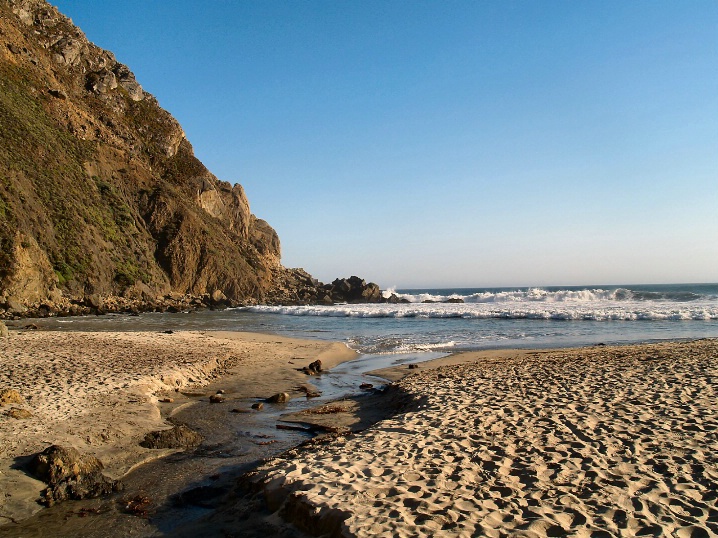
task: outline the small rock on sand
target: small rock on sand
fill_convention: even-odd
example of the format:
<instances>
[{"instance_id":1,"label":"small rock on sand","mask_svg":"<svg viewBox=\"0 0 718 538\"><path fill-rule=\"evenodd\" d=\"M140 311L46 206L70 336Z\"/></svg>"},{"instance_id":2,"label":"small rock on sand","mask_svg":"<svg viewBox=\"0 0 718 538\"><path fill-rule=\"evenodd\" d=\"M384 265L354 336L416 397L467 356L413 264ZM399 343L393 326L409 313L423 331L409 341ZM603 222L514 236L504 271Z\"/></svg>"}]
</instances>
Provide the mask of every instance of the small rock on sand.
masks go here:
<instances>
[{"instance_id":1,"label":"small rock on sand","mask_svg":"<svg viewBox=\"0 0 718 538\"><path fill-rule=\"evenodd\" d=\"M274 395L267 399L266 401L270 403L284 403L289 402L290 398L289 394L285 392L281 392Z\"/></svg>"},{"instance_id":2,"label":"small rock on sand","mask_svg":"<svg viewBox=\"0 0 718 538\"><path fill-rule=\"evenodd\" d=\"M22 404L23 400L21 396L17 390L13 389L0 389L0 405L18 404Z\"/></svg>"},{"instance_id":3,"label":"small rock on sand","mask_svg":"<svg viewBox=\"0 0 718 538\"><path fill-rule=\"evenodd\" d=\"M316 375L322 372L322 365L321 360L317 360L302 369L303 372L308 375Z\"/></svg>"},{"instance_id":4,"label":"small rock on sand","mask_svg":"<svg viewBox=\"0 0 718 538\"><path fill-rule=\"evenodd\" d=\"M263 403L260 402L252 404L252 409L258 410L262 410L264 406L263 407Z\"/></svg>"},{"instance_id":5,"label":"small rock on sand","mask_svg":"<svg viewBox=\"0 0 718 538\"><path fill-rule=\"evenodd\" d=\"M221 403L225 401L225 399L220 393L210 396L209 401L211 403Z\"/></svg>"},{"instance_id":6,"label":"small rock on sand","mask_svg":"<svg viewBox=\"0 0 718 538\"><path fill-rule=\"evenodd\" d=\"M4 323L5 322L0 321L0 338L4 338L9 336L8 328L7 327Z\"/></svg>"}]
</instances>

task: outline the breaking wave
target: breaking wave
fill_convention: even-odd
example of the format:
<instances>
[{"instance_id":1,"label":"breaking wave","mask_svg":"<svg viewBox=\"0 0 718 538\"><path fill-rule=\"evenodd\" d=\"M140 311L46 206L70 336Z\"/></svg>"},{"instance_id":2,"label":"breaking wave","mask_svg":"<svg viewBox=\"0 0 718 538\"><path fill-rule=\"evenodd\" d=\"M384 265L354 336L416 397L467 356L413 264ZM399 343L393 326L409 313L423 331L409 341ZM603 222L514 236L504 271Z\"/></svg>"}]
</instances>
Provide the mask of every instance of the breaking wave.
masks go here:
<instances>
[{"instance_id":1,"label":"breaking wave","mask_svg":"<svg viewBox=\"0 0 718 538\"><path fill-rule=\"evenodd\" d=\"M642 305L639 300L631 303L618 306L605 304L588 306L584 304L569 304L534 307L523 305L497 307L491 303L474 303L454 304L432 303L415 303L391 305L362 304L354 305L310 306L259 306L247 307L242 310L251 312L303 316L366 318L417 318L512 319L574 321L629 321L652 320L718 320L718 305L694 305L684 307L652 305Z\"/></svg>"}]
</instances>

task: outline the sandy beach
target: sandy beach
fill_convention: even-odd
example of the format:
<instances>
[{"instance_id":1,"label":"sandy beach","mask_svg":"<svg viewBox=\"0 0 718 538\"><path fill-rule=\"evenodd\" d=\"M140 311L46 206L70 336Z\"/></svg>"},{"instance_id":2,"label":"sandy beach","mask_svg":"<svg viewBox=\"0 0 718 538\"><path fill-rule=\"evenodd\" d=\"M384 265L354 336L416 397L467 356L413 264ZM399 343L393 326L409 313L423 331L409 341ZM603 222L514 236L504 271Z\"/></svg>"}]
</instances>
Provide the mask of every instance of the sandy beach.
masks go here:
<instances>
[{"instance_id":1,"label":"sandy beach","mask_svg":"<svg viewBox=\"0 0 718 538\"><path fill-rule=\"evenodd\" d=\"M408 409L345 440L292 451L265 464L248 478L250 485L266 503L267 521L279 515L314 535L345 536L665 536L715 536L718 532L718 378L718 340L702 340L694 342L544 351L468 353L435 362L396 382L394 389L411 399ZM213 521L225 532L242 528L240 502L216 515Z\"/></svg>"},{"instance_id":2,"label":"sandy beach","mask_svg":"<svg viewBox=\"0 0 718 538\"><path fill-rule=\"evenodd\" d=\"M113 478L120 478L140 463L168 454L173 450L151 450L138 445L147 432L170 427L166 419L177 408L192 402L183 393L201 392L201 387L225 374L239 372L247 379L244 389L233 398L264 398L306 382L307 376L297 370L319 358L327 369L356 355L345 346L337 343L295 339L272 335L229 332L72 332L19 330L10 332L10 337L0 339L0 389L14 389L20 394L22 402L0 406L0 524L25 518L42 508L36 501L45 484L12 467L16 458L36 453L53 444L68 445L99 458L105 465L104 473ZM18 410L26 410L29 418L13 418ZM174 403L161 403L164 397L172 397Z\"/></svg>"},{"instance_id":3,"label":"sandy beach","mask_svg":"<svg viewBox=\"0 0 718 538\"><path fill-rule=\"evenodd\" d=\"M395 382L384 393L326 405L285 419L293 421L352 428L356 433L329 437L285 452L245 476L211 515L174 531L174 535L243 536L541 536L712 536L718 534L718 406L717 402L718 340L528 351L509 350L456 354L411 368L405 365L374 373ZM299 369L319 357L326 369L355 355L342 344L248 333L187 332L161 333L15 331L0 343L0 387L16 388L24 402L3 407L0 417L0 515L19 521L41 508L35 502L44 484L11 467L16 458L37 452L52 443L65 443L101 458L109 476L120 477L138 463L170 453L145 449L137 443L147 431L169 427L166 418L190 401L182 397L237 371L247 378L236 398L259 398L307 382ZM29 410L31 418L17 419L5 414L12 408ZM175 396L172 405L159 402L166 396Z\"/></svg>"}]
</instances>

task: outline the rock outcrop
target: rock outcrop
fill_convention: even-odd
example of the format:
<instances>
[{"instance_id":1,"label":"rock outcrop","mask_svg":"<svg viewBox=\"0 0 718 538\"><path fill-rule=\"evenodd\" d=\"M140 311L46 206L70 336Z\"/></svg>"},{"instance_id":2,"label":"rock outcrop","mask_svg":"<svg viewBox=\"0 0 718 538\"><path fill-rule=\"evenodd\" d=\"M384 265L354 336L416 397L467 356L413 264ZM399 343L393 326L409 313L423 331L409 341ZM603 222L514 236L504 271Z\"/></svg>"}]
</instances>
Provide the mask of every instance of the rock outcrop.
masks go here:
<instances>
[{"instance_id":1,"label":"rock outcrop","mask_svg":"<svg viewBox=\"0 0 718 538\"><path fill-rule=\"evenodd\" d=\"M302 269L295 269L277 268L273 279L274 285L265 298L267 302L275 304L290 304L295 305L314 304L357 303L373 303L386 302L378 285L364 280L356 276L334 280L331 284L324 284L314 278Z\"/></svg>"},{"instance_id":2,"label":"rock outcrop","mask_svg":"<svg viewBox=\"0 0 718 538\"><path fill-rule=\"evenodd\" d=\"M80 307L91 296L151 304L172 293L195 297L210 296L220 303L256 302L264 299L280 266L279 237L267 223L253 215L242 187L218 180L196 157L179 123L144 90L128 67L118 62L112 53L93 45L72 22L43 0L0 0L0 231L0 310L24 316L44 303L69 312L70 303Z\"/></svg>"}]
</instances>

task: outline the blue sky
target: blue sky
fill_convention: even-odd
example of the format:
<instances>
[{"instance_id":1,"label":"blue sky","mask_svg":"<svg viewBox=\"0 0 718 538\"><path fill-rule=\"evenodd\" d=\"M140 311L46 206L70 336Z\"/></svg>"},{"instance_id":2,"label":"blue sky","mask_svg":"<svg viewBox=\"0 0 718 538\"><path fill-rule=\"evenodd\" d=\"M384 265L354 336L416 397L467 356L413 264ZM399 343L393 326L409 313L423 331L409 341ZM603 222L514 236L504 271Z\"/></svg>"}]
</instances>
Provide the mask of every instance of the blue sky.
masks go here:
<instances>
[{"instance_id":1,"label":"blue sky","mask_svg":"<svg viewBox=\"0 0 718 538\"><path fill-rule=\"evenodd\" d=\"M355 273L384 287L483 286L688 282L718 282L718 2L712 1L320 1L139 1L56 0L52 3L81 27L91 41L113 52L181 123L199 158L218 178L245 186L253 212L279 231L285 266L302 267L324 282Z\"/></svg>"}]
</instances>

